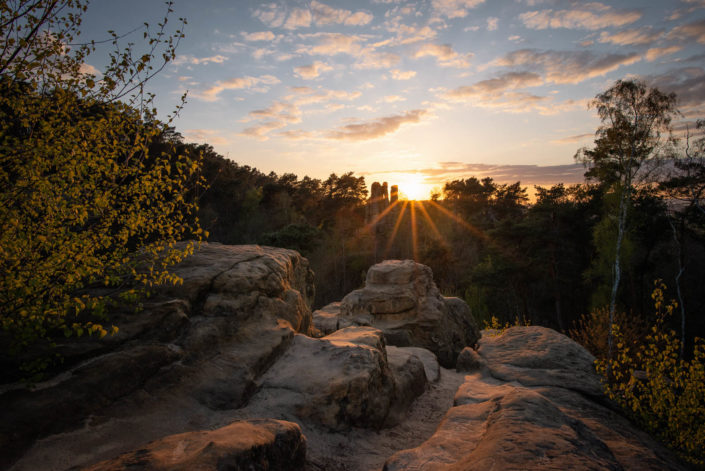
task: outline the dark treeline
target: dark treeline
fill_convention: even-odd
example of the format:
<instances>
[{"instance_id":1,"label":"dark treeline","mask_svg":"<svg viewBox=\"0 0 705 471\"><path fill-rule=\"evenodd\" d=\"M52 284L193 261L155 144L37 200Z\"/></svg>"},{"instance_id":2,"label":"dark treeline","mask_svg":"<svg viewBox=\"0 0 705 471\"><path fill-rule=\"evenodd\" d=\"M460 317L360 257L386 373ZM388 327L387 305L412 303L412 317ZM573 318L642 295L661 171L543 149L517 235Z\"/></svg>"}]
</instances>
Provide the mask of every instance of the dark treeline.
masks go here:
<instances>
[{"instance_id":1,"label":"dark treeline","mask_svg":"<svg viewBox=\"0 0 705 471\"><path fill-rule=\"evenodd\" d=\"M464 298L480 321L496 316L502 322L524 321L568 331L580 316L609 303L614 231L609 216L614 197L607 184L594 177L589 183L570 186L535 187L535 201L530 201L521 183L500 184L489 178L470 178L446 182L441 197L428 202L396 202L377 220L372 220L367 209L367 187L363 178L347 173L322 180L288 174L263 173L248 166L241 166L216 154L210 146L186 145L191 152L203 154L203 175L210 188L199 195L200 223L210 234L209 241L231 244L255 243L296 249L309 258L316 275L316 308L338 299L362 285L367 267L386 258L412 258L431 267L442 293ZM638 187L628 215L623 254L623 270L618 305L627 315L649 321L653 308L651 293L655 279L661 279L671 288L670 297L676 298L676 287L680 288L687 328L686 343L705 332L702 315L705 301L701 280L705 279L705 218L694 189L703 182L704 165L695 159L682 159L678 164L682 171L657 183ZM674 329L680 325L680 315L673 317Z\"/></svg>"}]
</instances>

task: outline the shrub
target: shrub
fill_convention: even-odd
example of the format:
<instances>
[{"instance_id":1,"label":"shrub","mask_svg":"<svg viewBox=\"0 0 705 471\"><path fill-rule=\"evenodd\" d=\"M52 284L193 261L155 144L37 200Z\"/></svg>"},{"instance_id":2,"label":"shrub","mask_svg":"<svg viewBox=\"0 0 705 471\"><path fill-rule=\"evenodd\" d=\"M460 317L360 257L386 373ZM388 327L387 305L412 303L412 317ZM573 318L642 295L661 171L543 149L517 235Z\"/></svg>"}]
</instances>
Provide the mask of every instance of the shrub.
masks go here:
<instances>
[{"instance_id":1,"label":"shrub","mask_svg":"<svg viewBox=\"0 0 705 471\"><path fill-rule=\"evenodd\" d=\"M675 300L665 305L664 298L665 285L658 279L652 295L656 311L656 321L642 343L632 344L627 341L619 325L612 326L615 343L615 357L611 360L604 358L596 359L596 370L602 375L607 395L626 410L628 415L649 431L653 433L690 463L705 467L705 343L696 337L692 359L688 361L679 358L680 342L675 332L665 327L665 321L677 306Z\"/></svg>"}]
</instances>

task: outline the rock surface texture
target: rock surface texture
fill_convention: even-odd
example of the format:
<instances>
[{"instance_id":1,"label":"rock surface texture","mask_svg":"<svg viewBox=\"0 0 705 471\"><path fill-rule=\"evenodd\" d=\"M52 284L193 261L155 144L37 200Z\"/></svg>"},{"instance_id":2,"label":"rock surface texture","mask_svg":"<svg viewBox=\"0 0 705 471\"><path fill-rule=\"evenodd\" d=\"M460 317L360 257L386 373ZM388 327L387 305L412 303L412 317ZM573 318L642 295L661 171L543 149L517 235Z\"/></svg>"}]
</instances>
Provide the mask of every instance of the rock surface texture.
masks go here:
<instances>
[{"instance_id":1,"label":"rock surface texture","mask_svg":"<svg viewBox=\"0 0 705 471\"><path fill-rule=\"evenodd\" d=\"M454 367L459 353L467 346L473 346L479 338L479 330L467 304L458 298L447 298L442 296L434 282L430 268L410 260L391 260L374 265L368 271L364 288L352 292L343 298L339 305L329 305L314 316L314 322L322 328L343 327L351 325L363 325L372 326L383 331L387 344L402 347L420 347L432 351L437 357L440 364L448 368Z\"/></svg>"},{"instance_id":2,"label":"rock surface texture","mask_svg":"<svg viewBox=\"0 0 705 471\"><path fill-rule=\"evenodd\" d=\"M669 453L608 407L592 367L593 357L562 334L540 327L515 327L498 336L480 337L468 307L459 299L440 296L428 267L409 261L389 261L371 267L365 287L311 315L313 276L307 261L294 251L265 247L206 244L196 254L174 268L184 284L164 290L146 303L143 312L114 312L121 333L101 340L81 339L58 346L67 357L67 370L30 390L20 384L0 385L0 468L12 471L115 470L270 470L339 471L400 470L681 469Z\"/></svg>"},{"instance_id":3,"label":"rock surface texture","mask_svg":"<svg viewBox=\"0 0 705 471\"><path fill-rule=\"evenodd\" d=\"M385 464L385 471L408 470L533 470L556 469L589 470L674 470L687 469L679 464L669 452L610 408L602 394L599 379L593 372L593 357L572 340L550 329L532 326L510 328L501 335L484 337L478 343L479 371L467 377L455 395L454 403L431 438L418 447L396 453Z\"/></svg>"},{"instance_id":4,"label":"rock surface texture","mask_svg":"<svg viewBox=\"0 0 705 471\"><path fill-rule=\"evenodd\" d=\"M293 423L268 419L240 421L216 430L191 432L169 436L148 444L142 448L96 464L83 469L87 471L120 471L126 469L140 471L246 470L252 469L263 470L280 470L285 469L294 471L303 469L306 455L306 440L297 424Z\"/></svg>"}]
</instances>

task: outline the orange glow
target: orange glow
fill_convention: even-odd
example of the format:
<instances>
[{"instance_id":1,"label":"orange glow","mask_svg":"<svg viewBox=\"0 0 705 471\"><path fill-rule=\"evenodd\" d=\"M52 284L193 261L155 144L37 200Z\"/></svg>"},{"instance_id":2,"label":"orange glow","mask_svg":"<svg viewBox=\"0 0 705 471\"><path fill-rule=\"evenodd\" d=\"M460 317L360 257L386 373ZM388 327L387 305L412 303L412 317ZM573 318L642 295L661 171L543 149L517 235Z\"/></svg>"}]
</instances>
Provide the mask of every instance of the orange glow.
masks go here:
<instances>
[{"instance_id":1,"label":"orange glow","mask_svg":"<svg viewBox=\"0 0 705 471\"><path fill-rule=\"evenodd\" d=\"M386 257L393 244L404 216L405 211L409 201L404 201L394 226L393 231L385 249L385 257Z\"/></svg>"},{"instance_id":2,"label":"orange glow","mask_svg":"<svg viewBox=\"0 0 705 471\"><path fill-rule=\"evenodd\" d=\"M398 182L399 191L402 197L404 197L409 200L415 200L419 201L424 200L428 200L432 189L432 185L425 183L423 175L417 174L400 174L399 178L395 179L394 181Z\"/></svg>"}]
</instances>

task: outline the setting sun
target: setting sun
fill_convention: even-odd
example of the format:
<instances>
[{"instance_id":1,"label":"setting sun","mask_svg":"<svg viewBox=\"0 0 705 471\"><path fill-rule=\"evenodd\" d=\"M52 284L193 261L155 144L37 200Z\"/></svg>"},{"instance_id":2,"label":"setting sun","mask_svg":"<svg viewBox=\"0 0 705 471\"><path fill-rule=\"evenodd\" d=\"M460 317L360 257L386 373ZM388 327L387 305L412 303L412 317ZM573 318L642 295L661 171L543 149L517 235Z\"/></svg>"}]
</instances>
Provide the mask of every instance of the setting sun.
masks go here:
<instances>
[{"instance_id":1,"label":"setting sun","mask_svg":"<svg viewBox=\"0 0 705 471\"><path fill-rule=\"evenodd\" d=\"M399 178L393 181L398 182L399 190L402 199L415 200L425 200L430 199L431 185L424 182L424 178L420 175L416 174L402 174Z\"/></svg>"}]
</instances>

